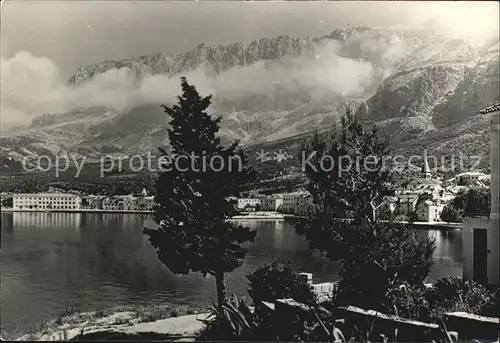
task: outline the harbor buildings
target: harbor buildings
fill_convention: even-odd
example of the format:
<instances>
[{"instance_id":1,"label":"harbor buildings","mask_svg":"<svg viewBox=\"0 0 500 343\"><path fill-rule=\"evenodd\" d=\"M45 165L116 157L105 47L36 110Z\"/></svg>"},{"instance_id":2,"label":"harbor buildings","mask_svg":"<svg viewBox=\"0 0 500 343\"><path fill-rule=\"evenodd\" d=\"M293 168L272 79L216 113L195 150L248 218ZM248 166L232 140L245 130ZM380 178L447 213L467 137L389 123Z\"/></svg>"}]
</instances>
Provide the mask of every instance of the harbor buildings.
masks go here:
<instances>
[{"instance_id":1,"label":"harbor buildings","mask_svg":"<svg viewBox=\"0 0 500 343\"><path fill-rule=\"evenodd\" d=\"M135 197L132 195L124 195L122 196L114 196L106 198L102 201L102 209L108 211L152 211L154 206L154 196L144 197Z\"/></svg>"},{"instance_id":2,"label":"harbor buildings","mask_svg":"<svg viewBox=\"0 0 500 343\"><path fill-rule=\"evenodd\" d=\"M261 201L261 209L265 211L278 211L283 205L283 196L280 194L274 194L272 195L264 196Z\"/></svg>"},{"instance_id":3,"label":"harbor buildings","mask_svg":"<svg viewBox=\"0 0 500 343\"><path fill-rule=\"evenodd\" d=\"M51 210L80 210L82 201L80 196L74 194L58 193L22 193L22 194L13 194L13 209L16 210L36 211Z\"/></svg>"},{"instance_id":4,"label":"harbor buildings","mask_svg":"<svg viewBox=\"0 0 500 343\"><path fill-rule=\"evenodd\" d=\"M261 204L261 199L259 198L239 198L237 202L237 208L241 210L242 209L248 208L252 208L254 209L259 208L260 210Z\"/></svg>"},{"instance_id":5,"label":"harbor buildings","mask_svg":"<svg viewBox=\"0 0 500 343\"><path fill-rule=\"evenodd\" d=\"M13 211L86 211L92 210L136 212L137 211L153 211L155 203L154 196L149 196L143 191L139 196L129 195L120 195L108 197L107 196L93 195L80 196L76 194L64 193L33 193L13 194Z\"/></svg>"}]
</instances>

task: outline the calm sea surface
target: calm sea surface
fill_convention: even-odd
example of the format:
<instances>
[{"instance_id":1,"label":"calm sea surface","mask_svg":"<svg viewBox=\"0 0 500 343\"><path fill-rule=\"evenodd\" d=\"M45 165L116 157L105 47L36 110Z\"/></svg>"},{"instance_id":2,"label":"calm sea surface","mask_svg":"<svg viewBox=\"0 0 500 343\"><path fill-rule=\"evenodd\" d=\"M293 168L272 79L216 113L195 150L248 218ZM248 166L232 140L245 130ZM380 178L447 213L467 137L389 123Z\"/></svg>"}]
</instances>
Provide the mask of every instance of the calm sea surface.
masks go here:
<instances>
[{"instance_id":1,"label":"calm sea surface","mask_svg":"<svg viewBox=\"0 0 500 343\"><path fill-rule=\"evenodd\" d=\"M155 252L142 232L144 226L155 227L150 215L127 214L30 213L2 213L1 218L1 325L2 337L8 337L11 332L22 332L47 319L71 305L76 306L82 311L93 310L121 304L146 304L157 303L190 304L208 303L210 298L216 298L214 280L210 277L204 278L199 274L175 276L157 260ZM259 228L254 244L248 244L249 252L242 267L227 276L228 291L245 296L247 287L246 275L265 263L275 260L289 261L297 272L313 272L315 282L337 280L338 265L323 259L309 249L304 238L296 235L293 221L247 221L248 226ZM435 237L437 247L435 253L436 263L428 281L444 276L462 275L462 239L460 231L419 230L418 235Z\"/></svg>"}]
</instances>

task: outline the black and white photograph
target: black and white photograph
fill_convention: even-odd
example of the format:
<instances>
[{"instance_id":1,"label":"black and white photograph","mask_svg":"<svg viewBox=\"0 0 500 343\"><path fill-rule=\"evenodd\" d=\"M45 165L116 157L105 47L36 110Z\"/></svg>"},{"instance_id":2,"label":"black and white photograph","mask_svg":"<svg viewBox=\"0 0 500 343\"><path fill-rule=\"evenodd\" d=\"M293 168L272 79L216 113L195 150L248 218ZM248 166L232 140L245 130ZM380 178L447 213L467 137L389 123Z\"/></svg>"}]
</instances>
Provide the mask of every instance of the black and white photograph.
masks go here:
<instances>
[{"instance_id":1,"label":"black and white photograph","mask_svg":"<svg viewBox=\"0 0 500 343\"><path fill-rule=\"evenodd\" d=\"M111 341L384 342L500 342L500 227L499 217L500 75L500 3L495 1L276 1L2 0L0 6L0 199L1 203L0 338L7 341Z\"/></svg>"}]
</instances>

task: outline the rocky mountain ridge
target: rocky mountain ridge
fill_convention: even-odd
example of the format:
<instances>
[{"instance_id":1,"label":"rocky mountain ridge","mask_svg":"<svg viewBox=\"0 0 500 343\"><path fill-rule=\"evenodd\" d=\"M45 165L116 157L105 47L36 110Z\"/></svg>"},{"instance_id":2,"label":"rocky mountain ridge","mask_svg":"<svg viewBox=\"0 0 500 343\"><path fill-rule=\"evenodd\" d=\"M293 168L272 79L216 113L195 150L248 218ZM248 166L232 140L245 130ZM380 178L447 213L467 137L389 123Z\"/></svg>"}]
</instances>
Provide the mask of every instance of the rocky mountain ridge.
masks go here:
<instances>
[{"instance_id":1,"label":"rocky mountain ridge","mask_svg":"<svg viewBox=\"0 0 500 343\"><path fill-rule=\"evenodd\" d=\"M448 142L456 142L465 131L469 138L484 135L486 122L475 115L478 110L499 100L498 42L482 49L467 42L437 34L430 30L373 29L363 26L337 30L319 38L302 38L285 36L259 39L248 44L238 43L216 46L202 44L184 53L171 55L162 53L117 61L107 61L78 69L68 82L74 88L90 83L101 74L125 68L134 74L133 84L139 87L142 81L150 75L165 75L176 77L200 68L215 81L217 77L228 77L233 73L248 69L250 79L270 72L278 81L271 79L261 79L235 96L230 87L214 95L213 112L223 115L221 137L226 143L239 138L243 144L257 144L282 140L309 132L317 127L326 127L335 122L348 102L358 108L357 114L369 123L377 123L393 136L396 149L405 150L407 146L420 147L439 141L445 151ZM60 114L46 114L34 119L28 130L0 138L2 154L18 161L27 155L56 154L64 152L95 157L105 154L123 154L144 153L167 143L168 119L156 103L140 105L122 112L102 107L83 108ZM342 86L357 78L365 80L346 94ZM346 67L355 66L351 71L366 70L364 74L341 74ZM311 74L318 83L304 81ZM485 147L473 148L485 152ZM470 141L484 142L482 138Z\"/></svg>"}]
</instances>

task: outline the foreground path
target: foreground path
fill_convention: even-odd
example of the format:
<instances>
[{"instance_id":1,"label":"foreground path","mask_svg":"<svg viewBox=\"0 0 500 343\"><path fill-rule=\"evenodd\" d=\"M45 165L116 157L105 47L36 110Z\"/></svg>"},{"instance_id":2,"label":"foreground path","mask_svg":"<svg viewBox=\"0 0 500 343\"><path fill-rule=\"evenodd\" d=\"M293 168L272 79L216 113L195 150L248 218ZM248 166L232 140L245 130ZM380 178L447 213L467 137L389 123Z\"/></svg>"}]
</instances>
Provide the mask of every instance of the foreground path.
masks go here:
<instances>
[{"instance_id":1,"label":"foreground path","mask_svg":"<svg viewBox=\"0 0 500 343\"><path fill-rule=\"evenodd\" d=\"M17 340L24 341L31 341L35 340L48 341L58 341L75 339L92 341L99 340L126 340L130 341L141 340L156 340L160 339L167 340L194 341L196 334L203 328L204 324L198 319L206 319L209 313L206 313L167 318L151 322L134 322L132 312L119 312L90 323L86 322L71 325L65 324L46 332L25 335Z\"/></svg>"}]
</instances>

